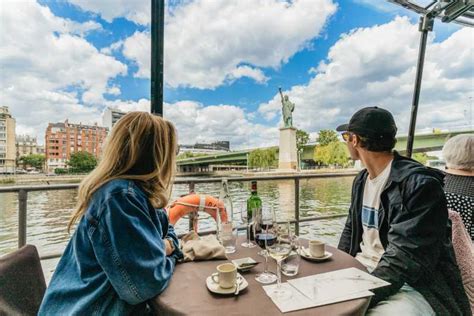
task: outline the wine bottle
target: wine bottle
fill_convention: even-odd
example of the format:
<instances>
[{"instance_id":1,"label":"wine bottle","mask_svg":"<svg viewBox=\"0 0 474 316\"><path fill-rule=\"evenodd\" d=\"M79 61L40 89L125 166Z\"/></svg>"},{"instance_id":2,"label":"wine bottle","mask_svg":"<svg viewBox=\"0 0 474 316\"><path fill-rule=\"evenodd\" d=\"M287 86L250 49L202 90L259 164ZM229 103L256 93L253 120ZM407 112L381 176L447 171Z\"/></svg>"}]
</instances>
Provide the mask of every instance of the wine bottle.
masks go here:
<instances>
[{"instance_id":1,"label":"wine bottle","mask_svg":"<svg viewBox=\"0 0 474 316\"><path fill-rule=\"evenodd\" d=\"M261 226L260 224L262 208L262 201L257 192L257 181L251 181L251 194L247 201L247 217L250 222L254 216L255 221L250 228L250 240L255 240L255 234L261 232ZM253 214L254 211L257 214Z\"/></svg>"}]
</instances>

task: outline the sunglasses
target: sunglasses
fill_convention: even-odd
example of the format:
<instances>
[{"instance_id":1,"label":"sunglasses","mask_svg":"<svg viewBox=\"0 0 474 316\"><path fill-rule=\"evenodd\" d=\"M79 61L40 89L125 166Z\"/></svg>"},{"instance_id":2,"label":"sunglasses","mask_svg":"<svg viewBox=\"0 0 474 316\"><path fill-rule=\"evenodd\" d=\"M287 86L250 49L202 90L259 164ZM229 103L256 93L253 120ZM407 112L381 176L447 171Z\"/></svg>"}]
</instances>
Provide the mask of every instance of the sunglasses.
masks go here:
<instances>
[{"instance_id":1,"label":"sunglasses","mask_svg":"<svg viewBox=\"0 0 474 316\"><path fill-rule=\"evenodd\" d=\"M346 132L341 133L343 140L347 142L350 141L351 137L351 135L352 133L346 131Z\"/></svg>"}]
</instances>

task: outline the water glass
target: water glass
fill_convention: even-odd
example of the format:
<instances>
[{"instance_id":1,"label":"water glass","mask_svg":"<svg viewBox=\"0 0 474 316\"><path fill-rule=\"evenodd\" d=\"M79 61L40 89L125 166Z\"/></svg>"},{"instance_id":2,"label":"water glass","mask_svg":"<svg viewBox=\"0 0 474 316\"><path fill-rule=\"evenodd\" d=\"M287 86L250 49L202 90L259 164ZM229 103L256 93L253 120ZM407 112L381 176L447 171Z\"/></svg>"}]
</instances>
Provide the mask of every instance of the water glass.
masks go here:
<instances>
[{"instance_id":1,"label":"water glass","mask_svg":"<svg viewBox=\"0 0 474 316\"><path fill-rule=\"evenodd\" d=\"M291 235L290 238L292 247L292 251L287 258L285 258L282 262L282 273L287 276L294 276L298 274L300 262L301 259L299 254L300 244L299 237L295 235Z\"/></svg>"},{"instance_id":2,"label":"water glass","mask_svg":"<svg viewBox=\"0 0 474 316\"><path fill-rule=\"evenodd\" d=\"M298 274L300 262L300 257L298 253L294 251L292 251L288 257L282 261L282 273L287 276L294 276Z\"/></svg>"},{"instance_id":3,"label":"water glass","mask_svg":"<svg viewBox=\"0 0 474 316\"><path fill-rule=\"evenodd\" d=\"M219 237L221 243L225 249L225 253L229 254L231 253L235 253L236 251L237 231L237 227L233 225L233 223L229 221L225 222L223 222L222 221L220 230Z\"/></svg>"}]
</instances>

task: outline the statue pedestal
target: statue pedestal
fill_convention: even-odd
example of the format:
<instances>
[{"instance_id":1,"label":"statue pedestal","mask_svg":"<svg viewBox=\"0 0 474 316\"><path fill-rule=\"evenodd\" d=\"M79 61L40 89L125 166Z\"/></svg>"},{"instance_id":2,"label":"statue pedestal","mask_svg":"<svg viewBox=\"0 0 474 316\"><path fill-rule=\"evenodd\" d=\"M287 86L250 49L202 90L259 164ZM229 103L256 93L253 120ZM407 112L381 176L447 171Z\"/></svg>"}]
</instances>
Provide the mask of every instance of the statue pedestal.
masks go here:
<instances>
[{"instance_id":1,"label":"statue pedestal","mask_svg":"<svg viewBox=\"0 0 474 316\"><path fill-rule=\"evenodd\" d=\"M279 170L292 171L297 171L297 156L296 137L296 133L297 129L293 127L288 127L284 128L280 128L279 149Z\"/></svg>"}]
</instances>

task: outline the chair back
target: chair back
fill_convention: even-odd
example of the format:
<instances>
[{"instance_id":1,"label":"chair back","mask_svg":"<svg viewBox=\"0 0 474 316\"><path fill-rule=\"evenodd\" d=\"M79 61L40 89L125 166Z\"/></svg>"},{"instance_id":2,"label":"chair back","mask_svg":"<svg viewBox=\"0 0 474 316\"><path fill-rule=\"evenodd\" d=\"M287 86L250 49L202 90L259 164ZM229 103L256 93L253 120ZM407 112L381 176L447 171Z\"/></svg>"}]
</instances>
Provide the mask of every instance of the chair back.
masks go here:
<instances>
[{"instance_id":1,"label":"chair back","mask_svg":"<svg viewBox=\"0 0 474 316\"><path fill-rule=\"evenodd\" d=\"M37 314L46 289L46 285L39 256L36 247L31 245L27 245L15 251L0 258L0 315L35 315Z\"/></svg>"},{"instance_id":2,"label":"chair back","mask_svg":"<svg viewBox=\"0 0 474 316\"><path fill-rule=\"evenodd\" d=\"M457 263L460 270L464 288L471 305L471 310L474 316L474 246L458 212L449 209L449 217L452 222L452 241Z\"/></svg>"}]
</instances>

